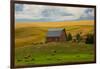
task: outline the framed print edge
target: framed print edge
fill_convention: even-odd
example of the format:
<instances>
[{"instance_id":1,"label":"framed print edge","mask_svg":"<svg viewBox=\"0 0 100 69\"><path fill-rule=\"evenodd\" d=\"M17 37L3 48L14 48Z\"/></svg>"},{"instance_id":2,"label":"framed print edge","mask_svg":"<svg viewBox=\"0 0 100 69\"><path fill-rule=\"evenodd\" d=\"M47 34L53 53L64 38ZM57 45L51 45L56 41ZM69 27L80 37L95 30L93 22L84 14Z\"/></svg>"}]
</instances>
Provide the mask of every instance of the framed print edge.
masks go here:
<instances>
[{"instance_id":1,"label":"framed print edge","mask_svg":"<svg viewBox=\"0 0 100 69\"><path fill-rule=\"evenodd\" d=\"M11 0L10 4L11 2L10 7L11 11L10 12L11 19L11 23L10 27L11 25L10 30L10 38L11 36L10 40L11 38L10 43L11 44L10 48L11 46L10 50L11 48L10 54L11 52L10 58L11 56L10 61L10 68L13 68L11 69L16 68L20 68L35 67L50 66L66 65L72 65L81 64L85 64L96 63L96 6L94 5L83 5L79 4L81 5L77 4L70 4L56 3L42 2L28 1L18 1L14 0L16 1L12 0ZM74 7L88 7L86 8L90 7L88 8L94 8L94 24L95 22L94 27L94 39L95 37L94 43L95 47L94 45L94 61L79 62L75 62L65 63L49 64L41 65L27 65L19 66L15 66L15 3L20 4L34 4L39 5L43 5L47 6L45 5L56 6L63 6L67 7L65 6Z\"/></svg>"},{"instance_id":2,"label":"framed print edge","mask_svg":"<svg viewBox=\"0 0 100 69\"><path fill-rule=\"evenodd\" d=\"M13 68L11 69L15 68L15 64L14 66L15 62L14 61L15 51L14 42L15 44L14 40L15 42L14 37L14 1L12 0L10 2L10 21L11 19L10 28L10 47L11 45L10 50L10 68Z\"/></svg>"}]
</instances>

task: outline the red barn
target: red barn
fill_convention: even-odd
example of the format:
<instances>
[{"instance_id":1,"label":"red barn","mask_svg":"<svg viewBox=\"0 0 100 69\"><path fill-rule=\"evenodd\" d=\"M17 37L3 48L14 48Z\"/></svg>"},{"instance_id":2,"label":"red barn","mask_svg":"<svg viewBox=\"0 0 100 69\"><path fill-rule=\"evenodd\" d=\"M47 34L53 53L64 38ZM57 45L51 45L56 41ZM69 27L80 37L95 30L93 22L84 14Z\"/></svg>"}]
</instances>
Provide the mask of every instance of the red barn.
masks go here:
<instances>
[{"instance_id":1,"label":"red barn","mask_svg":"<svg viewBox=\"0 0 100 69\"><path fill-rule=\"evenodd\" d=\"M46 40L46 42L59 42L66 41L66 33L64 28L57 28L53 29L48 29Z\"/></svg>"}]
</instances>

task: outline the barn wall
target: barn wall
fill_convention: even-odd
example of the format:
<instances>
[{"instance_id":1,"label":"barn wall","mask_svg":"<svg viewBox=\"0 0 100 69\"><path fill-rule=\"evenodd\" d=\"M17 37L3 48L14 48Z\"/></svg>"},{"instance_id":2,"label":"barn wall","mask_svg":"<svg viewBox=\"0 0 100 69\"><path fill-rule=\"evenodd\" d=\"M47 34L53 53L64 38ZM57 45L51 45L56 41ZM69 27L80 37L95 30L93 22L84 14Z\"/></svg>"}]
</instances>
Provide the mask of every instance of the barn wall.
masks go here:
<instances>
[{"instance_id":1,"label":"barn wall","mask_svg":"<svg viewBox=\"0 0 100 69\"><path fill-rule=\"evenodd\" d=\"M62 33L60 37L60 41L66 41L66 35L65 31L62 31Z\"/></svg>"},{"instance_id":2,"label":"barn wall","mask_svg":"<svg viewBox=\"0 0 100 69\"><path fill-rule=\"evenodd\" d=\"M64 29L59 37L48 37L46 38L46 42L57 42L62 41L66 41L66 33Z\"/></svg>"},{"instance_id":3,"label":"barn wall","mask_svg":"<svg viewBox=\"0 0 100 69\"><path fill-rule=\"evenodd\" d=\"M47 37L47 42L58 42L59 41L59 37Z\"/></svg>"}]
</instances>

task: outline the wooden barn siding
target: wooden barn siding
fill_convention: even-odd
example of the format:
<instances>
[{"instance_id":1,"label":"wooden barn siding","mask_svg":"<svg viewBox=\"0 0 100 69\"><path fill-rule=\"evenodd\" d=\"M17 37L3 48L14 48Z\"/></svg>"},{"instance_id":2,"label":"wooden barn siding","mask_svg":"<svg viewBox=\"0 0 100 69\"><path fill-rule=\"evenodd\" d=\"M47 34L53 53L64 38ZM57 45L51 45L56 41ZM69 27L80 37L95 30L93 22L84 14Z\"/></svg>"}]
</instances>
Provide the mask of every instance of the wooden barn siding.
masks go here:
<instances>
[{"instance_id":1,"label":"wooden barn siding","mask_svg":"<svg viewBox=\"0 0 100 69\"><path fill-rule=\"evenodd\" d=\"M59 41L59 37L47 37L47 42L53 42L57 41L58 42Z\"/></svg>"},{"instance_id":2,"label":"wooden barn siding","mask_svg":"<svg viewBox=\"0 0 100 69\"><path fill-rule=\"evenodd\" d=\"M65 29L64 29L59 37L48 37L46 38L46 42L59 42L60 41L61 42L66 41L66 33Z\"/></svg>"},{"instance_id":3,"label":"wooden barn siding","mask_svg":"<svg viewBox=\"0 0 100 69\"><path fill-rule=\"evenodd\" d=\"M66 32L64 31L62 31L62 33L60 37L60 41L66 41Z\"/></svg>"},{"instance_id":4,"label":"wooden barn siding","mask_svg":"<svg viewBox=\"0 0 100 69\"><path fill-rule=\"evenodd\" d=\"M65 31L62 31L61 36L59 37L48 37L46 38L46 42L57 42L62 41L60 42L65 41L66 41L66 35Z\"/></svg>"}]
</instances>

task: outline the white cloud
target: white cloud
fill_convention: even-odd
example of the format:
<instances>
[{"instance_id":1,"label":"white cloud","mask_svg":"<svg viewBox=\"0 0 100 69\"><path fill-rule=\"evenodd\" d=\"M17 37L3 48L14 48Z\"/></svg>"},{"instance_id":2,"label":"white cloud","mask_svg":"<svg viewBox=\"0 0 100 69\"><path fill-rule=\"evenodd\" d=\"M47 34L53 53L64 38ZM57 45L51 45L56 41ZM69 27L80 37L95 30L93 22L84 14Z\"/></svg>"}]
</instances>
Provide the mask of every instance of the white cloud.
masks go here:
<instances>
[{"instance_id":1,"label":"white cloud","mask_svg":"<svg viewBox=\"0 0 100 69\"><path fill-rule=\"evenodd\" d=\"M73 14L77 17L83 16L81 15L85 13L83 12L87 9L86 8L74 7L67 7L67 11Z\"/></svg>"},{"instance_id":2,"label":"white cloud","mask_svg":"<svg viewBox=\"0 0 100 69\"><path fill-rule=\"evenodd\" d=\"M23 7L23 11L16 11L15 13L15 17L18 18L25 18L32 19L33 17L37 17L41 14L39 14L42 6L30 5L28 5L24 4Z\"/></svg>"},{"instance_id":3,"label":"white cloud","mask_svg":"<svg viewBox=\"0 0 100 69\"><path fill-rule=\"evenodd\" d=\"M43 18L57 20L74 20L80 18L82 16L83 16L87 17L88 15L84 12L88 9L87 8L73 7L66 7L56 6L52 6L38 5L33 5L23 4L23 10L21 11L15 11L15 18L18 19L39 19ZM90 15L94 15L94 13L92 12L87 13Z\"/></svg>"}]
</instances>

